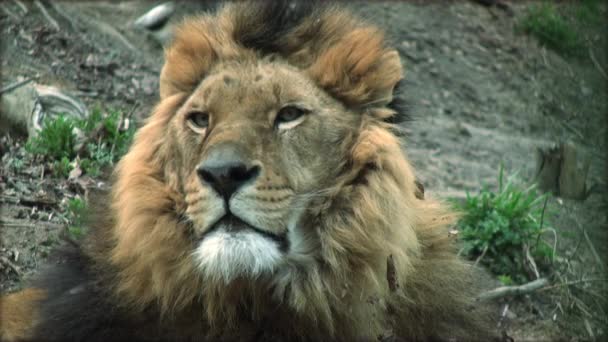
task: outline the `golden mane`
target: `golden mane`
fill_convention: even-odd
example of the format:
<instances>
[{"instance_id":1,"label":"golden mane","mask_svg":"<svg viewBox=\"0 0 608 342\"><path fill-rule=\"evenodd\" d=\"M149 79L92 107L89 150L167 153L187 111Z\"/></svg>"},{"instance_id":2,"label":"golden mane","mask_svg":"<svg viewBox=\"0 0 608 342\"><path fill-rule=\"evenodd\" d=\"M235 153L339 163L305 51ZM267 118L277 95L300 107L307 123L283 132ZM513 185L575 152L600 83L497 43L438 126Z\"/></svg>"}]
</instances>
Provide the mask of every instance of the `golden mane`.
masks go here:
<instances>
[{"instance_id":1,"label":"golden mane","mask_svg":"<svg viewBox=\"0 0 608 342\"><path fill-rule=\"evenodd\" d=\"M288 31L283 28L272 27L281 5L281 1L266 7L257 7L242 3L225 6L215 17L207 15L188 19L176 28L173 44L165 52L165 65L161 73L160 90L162 100L175 93L189 93L204 77L212 65L219 61L240 58L257 58L261 55L279 55L311 77L321 87L350 106L354 107L367 105L372 101L382 100L381 106L391 101L394 86L403 77L398 53L384 45L382 32L375 28L364 24L342 8L326 7L312 12L304 18L298 18L297 24ZM297 6L307 6L303 2Z\"/></svg>"},{"instance_id":2,"label":"golden mane","mask_svg":"<svg viewBox=\"0 0 608 342\"><path fill-rule=\"evenodd\" d=\"M111 198L111 226L94 232L87 243L89 253L98 265L114 270L113 295L126 309L142 311L157 306L167 320L199 309L203 314L211 336L218 336L241 322L244 310L252 322L261 321L267 312L283 312L299 324L289 337L314 338L374 338L391 328L400 336L417 339L446 335L476 337L479 321L466 312L473 290L470 267L456 257L447 229L454 223L455 215L434 199L417 199L414 172L391 125L384 120L397 113L386 106L392 101L394 88L403 75L398 53L386 46L381 32L344 11L331 7L311 12L285 29L277 30L270 16L275 9L262 9L243 3L225 5L216 16L204 15L186 20L176 28L174 41L167 51L160 82L160 101L146 123L137 133L131 151L119 162ZM320 238L308 238L309 252L291 256L287 267L271 277L253 283L239 279L228 287L203 281L189 258L192 243L187 234L189 227L181 218L184 210L184 190L179 178L179 161L174 160L174 137L165 130L174 113L215 64L225 60L266 58L276 54L312 79L320 87L351 109L365 116L352 144L344 144L341 157L344 171L306 210L306 222ZM387 258L394 264L394 283L387 282Z\"/></svg>"}]
</instances>

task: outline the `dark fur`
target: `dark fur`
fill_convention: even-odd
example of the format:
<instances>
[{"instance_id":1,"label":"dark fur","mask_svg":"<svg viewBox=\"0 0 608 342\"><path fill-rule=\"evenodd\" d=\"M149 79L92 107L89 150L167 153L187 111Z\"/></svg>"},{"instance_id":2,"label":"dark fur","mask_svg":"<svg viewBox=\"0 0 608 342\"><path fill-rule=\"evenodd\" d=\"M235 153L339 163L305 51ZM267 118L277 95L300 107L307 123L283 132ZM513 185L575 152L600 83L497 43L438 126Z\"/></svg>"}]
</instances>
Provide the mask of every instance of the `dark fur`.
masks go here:
<instances>
[{"instance_id":1,"label":"dark fur","mask_svg":"<svg viewBox=\"0 0 608 342\"><path fill-rule=\"evenodd\" d=\"M96 266L85 249L94 244L95 234L101 231L105 231L109 222L107 213L108 207L108 199L105 194L101 193L91 202L101 207L93 209L88 219L88 225L91 232L81 246L76 246L69 244L56 251L50 258L50 267L44 270L39 278L33 282L32 287L42 288L47 291L47 299L41 302L40 307L41 322L37 326L32 340L77 341L142 340L134 335L133 324L112 300L103 285L112 273L110 269Z\"/></svg>"},{"instance_id":2,"label":"dark fur","mask_svg":"<svg viewBox=\"0 0 608 342\"><path fill-rule=\"evenodd\" d=\"M42 318L35 330L32 341L133 341L204 341L204 333L201 328L200 334L183 334L178 327L189 322L176 322L169 318L161 322L161 316L155 308L149 308L136 316L128 313L110 292L115 271L109 264L101 265L92 259L91 255L104 252L108 239L104 236L113 223L107 214L109 210L109 195L99 191L91 201L94 206L88 220L90 232L80 245L67 244L51 255L50 264L33 283L32 287L45 289L48 294L47 299L40 303L40 314Z\"/></svg>"},{"instance_id":3,"label":"dark fur","mask_svg":"<svg viewBox=\"0 0 608 342\"><path fill-rule=\"evenodd\" d=\"M133 331L124 318L108 300L108 297L98 285L97 276L93 271L89 269L90 262L80 249L70 246L57 253L55 257L61 260L58 264L48 270L43 279L33 283L38 287L47 289L49 298L40 304L40 313L43 318L36 329L33 340L40 340L101 341L132 338Z\"/></svg>"},{"instance_id":4,"label":"dark fur","mask_svg":"<svg viewBox=\"0 0 608 342\"><path fill-rule=\"evenodd\" d=\"M412 118L410 114L411 110L411 106L407 99L405 91L405 80L400 80L396 85L394 89L393 98L391 102L386 106L395 111L394 115L386 119L385 121L392 124L401 125L412 121Z\"/></svg>"},{"instance_id":5,"label":"dark fur","mask_svg":"<svg viewBox=\"0 0 608 342\"><path fill-rule=\"evenodd\" d=\"M283 47L282 38L288 34L302 22L316 13L320 12L325 5L317 1L268 0L258 2L258 6L251 7L249 13L238 13L236 22L237 26L234 33L234 39L245 47L259 51L265 54L279 52ZM314 31L308 34L314 35Z\"/></svg>"}]
</instances>

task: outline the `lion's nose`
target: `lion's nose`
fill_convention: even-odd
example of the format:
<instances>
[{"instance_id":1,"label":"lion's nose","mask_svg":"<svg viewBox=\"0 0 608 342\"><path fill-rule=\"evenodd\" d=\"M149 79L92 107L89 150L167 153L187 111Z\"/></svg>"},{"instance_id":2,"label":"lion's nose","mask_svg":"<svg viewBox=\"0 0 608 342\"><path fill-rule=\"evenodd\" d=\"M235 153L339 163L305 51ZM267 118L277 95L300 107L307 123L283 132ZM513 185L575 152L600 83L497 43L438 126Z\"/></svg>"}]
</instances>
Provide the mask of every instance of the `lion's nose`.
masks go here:
<instances>
[{"instance_id":1,"label":"lion's nose","mask_svg":"<svg viewBox=\"0 0 608 342\"><path fill-rule=\"evenodd\" d=\"M245 184L254 180L260 172L260 167L248 160L238 147L233 144L225 144L213 147L201 164L197 167L197 172L201 180L210 186L227 201L240 188Z\"/></svg>"}]
</instances>

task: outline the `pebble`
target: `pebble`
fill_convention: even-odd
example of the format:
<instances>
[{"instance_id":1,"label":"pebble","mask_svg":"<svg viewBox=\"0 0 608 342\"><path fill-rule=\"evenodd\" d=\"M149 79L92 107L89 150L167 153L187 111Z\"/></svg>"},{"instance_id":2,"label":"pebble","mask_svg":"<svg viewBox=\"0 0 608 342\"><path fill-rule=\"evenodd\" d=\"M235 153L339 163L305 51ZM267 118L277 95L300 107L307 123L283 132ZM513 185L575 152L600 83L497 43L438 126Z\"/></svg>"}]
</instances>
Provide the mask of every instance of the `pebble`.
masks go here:
<instances>
[{"instance_id":1,"label":"pebble","mask_svg":"<svg viewBox=\"0 0 608 342\"><path fill-rule=\"evenodd\" d=\"M467 137L471 137L472 135L468 128L459 123L458 126L458 132L463 136Z\"/></svg>"}]
</instances>

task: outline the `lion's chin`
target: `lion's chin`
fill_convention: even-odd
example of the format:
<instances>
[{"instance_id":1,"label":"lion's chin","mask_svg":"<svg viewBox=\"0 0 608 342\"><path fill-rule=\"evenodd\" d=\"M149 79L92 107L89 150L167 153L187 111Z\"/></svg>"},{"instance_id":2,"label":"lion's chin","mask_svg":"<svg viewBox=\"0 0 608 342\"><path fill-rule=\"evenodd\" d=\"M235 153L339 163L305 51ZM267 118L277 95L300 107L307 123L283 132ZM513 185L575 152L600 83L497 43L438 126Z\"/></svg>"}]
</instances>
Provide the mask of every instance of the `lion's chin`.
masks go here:
<instances>
[{"instance_id":1,"label":"lion's chin","mask_svg":"<svg viewBox=\"0 0 608 342\"><path fill-rule=\"evenodd\" d=\"M280 241L251 228L235 229L228 224L221 223L205 235L196 248L193 254L195 262L205 278L211 281L229 283L238 277L256 278L262 275L272 273L278 266L283 257L283 254Z\"/></svg>"}]
</instances>

